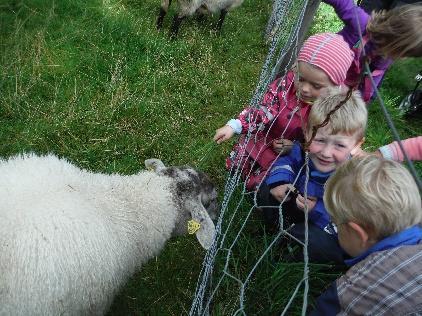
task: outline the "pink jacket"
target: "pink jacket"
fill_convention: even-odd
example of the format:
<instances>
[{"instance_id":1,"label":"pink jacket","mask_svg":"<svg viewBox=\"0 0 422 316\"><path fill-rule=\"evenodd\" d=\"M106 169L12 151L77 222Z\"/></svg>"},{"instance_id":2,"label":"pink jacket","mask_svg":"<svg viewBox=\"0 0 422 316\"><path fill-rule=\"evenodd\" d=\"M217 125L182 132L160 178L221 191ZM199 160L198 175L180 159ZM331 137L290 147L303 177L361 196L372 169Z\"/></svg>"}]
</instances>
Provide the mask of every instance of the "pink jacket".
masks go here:
<instances>
[{"instance_id":1,"label":"pink jacket","mask_svg":"<svg viewBox=\"0 0 422 316\"><path fill-rule=\"evenodd\" d=\"M226 161L226 167L229 169L234 165L242 166L242 176L246 183L246 188L253 191L262 181L272 164L278 158L279 154L273 150L272 145L273 140L283 137L290 140L296 140L300 142L304 140L303 129L307 121L311 107L307 104L297 98L294 83L294 75L293 71L289 71L285 76L277 79L270 84L259 107L248 107L241 112L237 120L230 120L227 124L233 128L236 133L244 135L234 147L229 157ZM252 136L247 139L246 136L250 130Z\"/></svg>"},{"instance_id":2,"label":"pink jacket","mask_svg":"<svg viewBox=\"0 0 422 316\"><path fill-rule=\"evenodd\" d=\"M411 138L403 140L402 143L404 149L407 155L410 160L422 160L422 135L417 137ZM395 141L387 145L380 147L379 150L383 157L387 159L391 159L396 161L403 162L404 160L404 156L397 141Z\"/></svg>"},{"instance_id":3,"label":"pink jacket","mask_svg":"<svg viewBox=\"0 0 422 316\"><path fill-rule=\"evenodd\" d=\"M282 137L292 140L303 141L303 132L310 110L310 106L297 98L296 94L296 90L294 86L294 75L293 71L289 71L285 76L277 79L270 84L266 93L263 98L261 106L257 108L248 107L241 112L238 118L242 126L242 134L246 134L250 130L254 133L260 133L264 135L268 133L267 142Z\"/></svg>"},{"instance_id":4,"label":"pink jacket","mask_svg":"<svg viewBox=\"0 0 422 316\"><path fill-rule=\"evenodd\" d=\"M289 71L284 77L277 79L270 84L268 89L259 108L254 108L248 107L240 113L238 120L240 120L242 128L241 134L247 134L250 129L253 134L245 148L250 158L257 162L262 171L267 170L278 156L272 147L272 141L276 139L281 138L303 142L304 138L303 132L311 107L306 103L297 98L294 83L294 75L293 71Z\"/></svg>"}]
</instances>

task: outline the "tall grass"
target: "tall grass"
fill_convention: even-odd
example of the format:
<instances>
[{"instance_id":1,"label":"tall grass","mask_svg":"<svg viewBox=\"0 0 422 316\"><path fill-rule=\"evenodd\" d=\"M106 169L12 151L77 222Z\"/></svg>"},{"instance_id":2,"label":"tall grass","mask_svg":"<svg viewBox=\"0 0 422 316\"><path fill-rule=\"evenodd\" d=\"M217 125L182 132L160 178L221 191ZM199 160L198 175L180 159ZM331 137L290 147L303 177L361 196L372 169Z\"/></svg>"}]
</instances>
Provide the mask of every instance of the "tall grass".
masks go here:
<instances>
[{"instance_id":1,"label":"tall grass","mask_svg":"<svg viewBox=\"0 0 422 316\"><path fill-rule=\"evenodd\" d=\"M12 0L0 5L0 155L3 159L22 152L53 153L65 157L81 167L100 172L130 174L142 169L144 159L158 157L169 165L190 164L207 171L222 191L226 177L223 161L233 143L216 146L211 140L215 130L236 114L251 99L268 48L262 36L272 3L262 0L250 0L228 15L220 36L214 33L211 26L218 17L211 17L202 24L190 18L183 24L177 41L169 41L166 32L158 33L154 27L159 4L158 0L90 0ZM172 239L160 256L150 261L124 288L112 307L109 315L181 315L189 311L204 253L192 237ZM301 265L280 262L275 252L265 261L248 289L248 305L252 314L276 314L284 305L302 275ZM403 137L422 134L420 120L405 121L395 109L396 102L414 86L413 77L422 65L421 60L407 60L396 64L387 76L382 93ZM261 228L259 219L252 219L244 233L249 234L235 249L243 259L230 264L241 272L254 264L257 255L268 242L265 235L254 236ZM370 108L370 119L366 146L370 151L391 140L391 135L375 102ZM228 281L213 307L216 315L229 315L239 295L235 285ZM312 295L316 296L329 280L336 278L328 266L311 266ZM335 22L332 11L323 6L320 12L323 16L310 32L333 30L342 26ZM164 24L165 31L169 28L173 8ZM245 202L245 213L250 206Z\"/></svg>"}]
</instances>

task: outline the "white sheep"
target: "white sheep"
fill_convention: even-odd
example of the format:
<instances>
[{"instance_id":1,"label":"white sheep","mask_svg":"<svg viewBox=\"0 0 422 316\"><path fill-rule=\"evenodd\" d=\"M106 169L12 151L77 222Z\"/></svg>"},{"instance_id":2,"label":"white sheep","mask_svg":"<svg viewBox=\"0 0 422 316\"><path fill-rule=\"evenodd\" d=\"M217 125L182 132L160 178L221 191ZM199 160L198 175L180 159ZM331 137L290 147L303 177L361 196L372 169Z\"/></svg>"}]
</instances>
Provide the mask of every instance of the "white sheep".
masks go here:
<instances>
[{"instance_id":1,"label":"white sheep","mask_svg":"<svg viewBox=\"0 0 422 316\"><path fill-rule=\"evenodd\" d=\"M187 222L193 219L196 226L200 226L195 235L203 247L208 248L212 244L215 228L210 216L215 218L217 208L216 191L205 174L188 167L165 167L161 160L153 159L145 161L145 166L155 171L142 171L137 174L126 176L114 174L108 175L82 170L64 160L51 155L45 156L26 155L14 157L0 163L0 315L102 315L107 311L115 295L133 273L150 258L157 255L171 236L187 233Z\"/></svg>"},{"instance_id":2,"label":"white sheep","mask_svg":"<svg viewBox=\"0 0 422 316\"><path fill-rule=\"evenodd\" d=\"M220 31L226 15L228 11L235 8L239 6L243 3L243 0L177 0L179 6L178 13L175 14L170 31L170 37L175 38L178 33L180 25L183 19L196 13L203 15L207 13L220 13L219 19L216 27L217 31ZM158 18L157 21L157 29L162 29L163 20L168 11L170 5L172 0L162 0Z\"/></svg>"}]
</instances>

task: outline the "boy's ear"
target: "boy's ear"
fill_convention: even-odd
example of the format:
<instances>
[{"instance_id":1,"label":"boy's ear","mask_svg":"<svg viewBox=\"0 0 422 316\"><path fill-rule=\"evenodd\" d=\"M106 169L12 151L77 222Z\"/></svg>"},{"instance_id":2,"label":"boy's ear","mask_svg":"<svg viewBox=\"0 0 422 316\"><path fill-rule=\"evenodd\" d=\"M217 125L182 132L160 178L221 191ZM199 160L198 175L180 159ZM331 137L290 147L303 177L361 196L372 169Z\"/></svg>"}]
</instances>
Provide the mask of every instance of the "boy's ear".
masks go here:
<instances>
[{"instance_id":1,"label":"boy's ear","mask_svg":"<svg viewBox=\"0 0 422 316\"><path fill-rule=\"evenodd\" d=\"M360 225L354 222L349 222L345 225L348 225L349 229L350 229L355 233L358 238L360 242L360 247L363 249L361 250L366 250L370 245L370 236L367 230Z\"/></svg>"},{"instance_id":2,"label":"boy's ear","mask_svg":"<svg viewBox=\"0 0 422 316\"><path fill-rule=\"evenodd\" d=\"M364 137L359 141L358 141L350 153L352 157L353 156L354 156L361 151L361 147L365 140L365 137Z\"/></svg>"}]
</instances>

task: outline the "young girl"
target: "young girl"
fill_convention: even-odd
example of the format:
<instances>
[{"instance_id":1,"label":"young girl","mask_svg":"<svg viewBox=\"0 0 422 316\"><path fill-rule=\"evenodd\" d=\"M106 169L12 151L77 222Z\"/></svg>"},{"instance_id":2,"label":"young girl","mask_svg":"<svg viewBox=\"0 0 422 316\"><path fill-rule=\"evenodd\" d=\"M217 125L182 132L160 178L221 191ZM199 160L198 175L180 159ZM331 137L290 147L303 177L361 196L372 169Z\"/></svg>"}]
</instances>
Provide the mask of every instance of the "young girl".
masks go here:
<instances>
[{"instance_id":1,"label":"young girl","mask_svg":"<svg viewBox=\"0 0 422 316\"><path fill-rule=\"evenodd\" d=\"M373 12L372 17L361 8L355 5L353 0L323 0L326 4L332 5L340 19L344 22L345 26L339 33L355 52L355 59L347 75L346 84L352 87L357 86L361 92L365 102L370 101L374 93L374 89L369 77L367 75L363 76L366 71L365 66L365 61L367 61L373 78L376 85L379 86L388 67L392 64L393 60L403 57L418 57L422 56L422 15L422 4L403 5L388 11ZM362 42L360 38L360 32L362 32Z\"/></svg>"},{"instance_id":2,"label":"young girl","mask_svg":"<svg viewBox=\"0 0 422 316\"><path fill-rule=\"evenodd\" d=\"M342 85L354 56L348 45L339 34L323 33L311 36L303 45L298 55L296 65L283 77L277 79L271 83L259 108L249 107L242 111L237 119L232 119L224 126L217 130L213 139L218 143L228 140L236 133L244 135L235 147L225 163L229 169L234 165L242 168L242 176L246 183L246 188L251 191L256 189L262 181L274 160L278 157L283 146L290 144L289 140L303 141L303 127L306 123L312 102L326 89ZM253 133L250 138L244 136L249 132Z\"/></svg>"}]
</instances>

